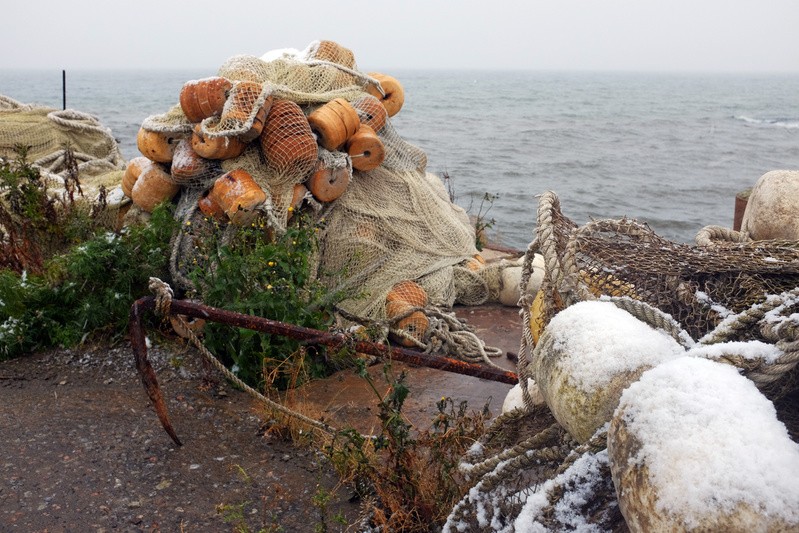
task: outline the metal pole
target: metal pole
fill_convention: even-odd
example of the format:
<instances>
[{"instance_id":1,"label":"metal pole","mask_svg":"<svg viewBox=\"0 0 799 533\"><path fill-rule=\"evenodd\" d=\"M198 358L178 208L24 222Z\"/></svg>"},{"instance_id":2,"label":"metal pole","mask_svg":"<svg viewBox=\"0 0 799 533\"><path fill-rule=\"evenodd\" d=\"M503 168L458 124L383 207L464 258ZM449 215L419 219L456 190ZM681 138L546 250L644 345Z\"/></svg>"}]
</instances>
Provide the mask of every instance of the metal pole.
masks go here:
<instances>
[{"instance_id":1,"label":"metal pole","mask_svg":"<svg viewBox=\"0 0 799 533\"><path fill-rule=\"evenodd\" d=\"M62 69L62 109L66 111L66 71Z\"/></svg>"}]
</instances>

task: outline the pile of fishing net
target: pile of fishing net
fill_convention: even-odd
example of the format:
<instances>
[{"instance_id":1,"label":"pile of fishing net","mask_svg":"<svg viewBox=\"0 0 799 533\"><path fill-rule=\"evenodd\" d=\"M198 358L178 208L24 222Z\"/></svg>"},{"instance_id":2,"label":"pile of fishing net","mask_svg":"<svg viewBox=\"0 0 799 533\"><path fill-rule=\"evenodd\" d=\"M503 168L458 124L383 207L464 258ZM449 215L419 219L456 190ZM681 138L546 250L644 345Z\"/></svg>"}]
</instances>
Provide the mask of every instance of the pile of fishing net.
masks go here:
<instances>
[{"instance_id":1,"label":"pile of fishing net","mask_svg":"<svg viewBox=\"0 0 799 533\"><path fill-rule=\"evenodd\" d=\"M163 114L146 117L136 138L142 156L131 160L121 186L139 210L147 211L166 199L176 198L178 216L191 231L181 231L174 241L171 264L174 284L185 290L193 288L188 275L197 239L221 226L223 233L258 222L279 236L298 212L309 213L320 226L316 275L331 289L349 295L339 306L350 318L390 322L400 341L409 346L430 347L432 331L445 322L427 311L459 303L472 305L498 299L503 287L503 271L511 265L518 275L504 284L517 286L522 266L503 263L487 267L475 247L475 230L464 210L452 202L440 177L426 171L426 153L402 139L390 120L404 104L404 89L398 80L385 74L360 72L351 51L333 41L314 41L304 50L281 50L257 57L242 54L229 58L212 77L187 81L179 94L179 103Z\"/></svg>"},{"instance_id":2,"label":"pile of fishing net","mask_svg":"<svg viewBox=\"0 0 799 533\"><path fill-rule=\"evenodd\" d=\"M769 520L769 528L799 528L799 485L784 478L799 471L799 241L749 240L748 235L717 227L705 227L697 237L698 246L674 243L659 237L645 224L629 219L591 221L580 228L561 213L558 197L551 191L540 196L536 235L527 252L523 277L530 275L533 254L540 251L545 263L545 277L537 294L523 296L520 303L524 332L518 363L519 384L512 390L503 413L463 459L460 468L473 486L452 511L444 531L477 530L508 531L649 531L661 528L746 531Z\"/></svg>"},{"instance_id":3,"label":"pile of fishing net","mask_svg":"<svg viewBox=\"0 0 799 533\"><path fill-rule=\"evenodd\" d=\"M37 170L47 183L49 191L55 195L64 196L69 188L68 181L79 178L80 190L72 195L76 206L94 214L98 223L111 229L117 226L120 210L127 203L122 195L113 196L109 193L119 183L125 167L125 161L110 130L95 116L71 109L59 110L39 105L22 103L0 94L0 159L7 161L18 160L24 151L27 163ZM5 202L5 196L0 193L0 202ZM102 213L98 212L98 204L102 204Z\"/></svg>"}]
</instances>

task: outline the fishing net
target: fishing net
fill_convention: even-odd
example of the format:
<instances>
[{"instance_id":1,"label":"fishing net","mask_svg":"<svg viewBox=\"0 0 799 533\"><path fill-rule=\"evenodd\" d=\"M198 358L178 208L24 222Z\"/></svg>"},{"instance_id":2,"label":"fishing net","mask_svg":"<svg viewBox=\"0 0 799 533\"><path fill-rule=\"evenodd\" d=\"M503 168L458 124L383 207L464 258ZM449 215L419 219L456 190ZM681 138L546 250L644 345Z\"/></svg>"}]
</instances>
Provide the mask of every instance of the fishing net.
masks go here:
<instances>
[{"instance_id":1,"label":"fishing net","mask_svg":"<svg viewBox=\"0 0 799 533\"><path fill-rule=\"evenodd\" d=\"M92 115L71 109L59 110L39 105L22 103L0 94L0 157L8 161L17 159L20 155L20 147L26 151L26 159L48 183L49 193L63 196L67 195L65 182L74 174L80 181L80 191L75 194L73 206L92 214L97 223L110 229L117 226L120 209L129 203L121 194L115 194L111 191L120 181L125 164L117 143L109 129L103 126L98 118Z\"/></svg>"},{"instance_id":2,"label":"fishing net","mask_svg":"<svg viewBox=\"0 0 799 533\"><path fill-rule=\"evenodd\" d=\"M703 228L697 236L697 246L673 243L658 236L643 223L628 219L593 221L579 227L561 213L558 197L550 191L539 196L536 236L525 255L523 277L531 276L534 252L541 252L546 265L544 279L537 294L522 296L520 302L524 331L517 365L523 405L499 417L485 435L461 461L460 470L469 476L473 486L452 511L444 531L469 530L514 531L517 527L556 530L626 531L608 469L606 423L586 442L580 446L554 418L549 407L537 400L535 361L555 350L545 327L555 314L580 301L606 299L650 326L669 335L693 355L735 365L775 404L778 419L785 424L793 441L799 441L798 371L799 353L799 246L796 241L751 241L745 234L714 226ZM759 358L744 354L746 346L771 345L778 356Z\"/></svg>"},{"instance_id":3,"label":"fishing net","mask_svg":"<svg viewBox=\"0 0 799 533\"><path fill-rule=\"evenodd\" d=\"M268 53L262 58L241 54L228 59L214 76L186 82L179 96L179 103L162 114L145 118L139 133L139 150L168 173L160 178L178 189L163 185L164 199L178 194L177 215L193 232L182 230L173 241L172 271L179 288L193 291L187 270L199 260L193 256L199 216L215 216L223 231L231 232L242 211L255 213L265 219L268 230L280 235L297 211L307 212L320 227L316 276L332 290L348 295L340 305L344 326L356 321L378 321L397 334L404 345L477 355L483 361L491 354L475 336L454 339L451 329L470 329L440 316L440 310L458 304L474 305L497 299L503 288L502 271L511 265L520 271L520 265L503 262L485 266L475 247L475 230L465 211L453 203L439 177L427 172L426 152L403 139L390 120L404 102L403 88L395 78L379 73L363 73L358 69L353 52L333 41L315 41L302 51L293 50ZM426 299L414 305L402 298L391 306L391 289L404 281L413 281L425 291ZM243 176L255 186L231 183L231 176ZM143 187L131 176L133 201ZM244 199L244 189L258 189ZM159 172L148 167L146 177Z\"/></svg>"}]
</instances>

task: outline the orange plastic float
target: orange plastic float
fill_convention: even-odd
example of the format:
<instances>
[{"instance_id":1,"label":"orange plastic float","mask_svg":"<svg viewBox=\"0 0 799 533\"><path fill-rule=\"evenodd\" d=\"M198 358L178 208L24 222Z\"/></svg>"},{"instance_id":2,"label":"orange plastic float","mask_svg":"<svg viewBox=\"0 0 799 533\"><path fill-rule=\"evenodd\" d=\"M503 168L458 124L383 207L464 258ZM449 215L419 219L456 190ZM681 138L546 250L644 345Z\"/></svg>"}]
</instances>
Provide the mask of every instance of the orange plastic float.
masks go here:
<instances>
[{"instance_id":1,"label":"orange plastic float","mask_svg":"<svg viewBox=\"0 0 799 533\"><path fill-rule=\"evenodd\" d=\"M312 129L317 136L319 144L328 150L334 151L342 147L345 143L358 129L360 125L360 120L356 110L349 102L342 98L337 98L320 107L311 113L307 119Z\"/></svg>"},{"instance_id":2,"label":"orange plastic float","mask_svg":"<svg viewBox=\"0 0 799 533\"><path fill-rule=\"evenodd\" d=\"M226 219L226 215L221 205L217 202L209 194L203 197L198 200L198 207L204 216L215 219L219 221L222 221Z\"/></svg>"},{"instance_id":3,"label":"orange plastic float","mask_svg":"<svg viewBox=\"0 0 799 533\"><path fill-rule=\"evenodd\" d=\"M247 122L253 110L255 103L261 94L263 87L259 82L243 81L237 84L231 93L227 104L224 108L220 120L223 124L231 121L242 124ZM265 99L264 103L256 112L252 125L248 131L238 136L245 142L252 141L260 135L263 129L266 117L272 104L272 95Z\"/></svg>"},{"instance_id":4,"label":"orange plastic float","mask_svg":"<svg viewBox=\"0 0 799 533\"><path fill-rule=\"evenodd\" d=\"M208 117L221 115L226 100L233 85L228 79L216 76L199 80L188 81L182 88L179 99L181 108L189 122L197 123Z\"/></svg>"},{"instance_id":5,"label":"orange plastic float","mask_svg":"<svg viewBox=\"0 0 799 533\"><path fill-rule=\"evenodd\" d=\"M316 199L323 203L331 202L337 199L344 193L348 186L350 181L350 172L347 167L343 167L331 169L323 165L320 161L311 176L306 183L307 187Z\"/></svg>"},{"instance_id":6,"label":"orange plastic float","mask_svg":"<svg viewBox=\"0 0 799 533\"><path fill-rule=\"evenodd\" d=\"M132 187L131 192L131 198L136 205L144 211L151 212L157 205L174 197L180 189L179 185L175 184L171 177L160 164L153 163L143 167L139 176Z\"/></svg>"},{"instance_id":7,"label":"orange plastic float","mask_svg":"<svg viewBox=\"0 0 799 533\"><path fill-rule=\"evenodd\" d=\"M373 96L369 95L358 100L354 105L359 112L359 117L362 125L366 125L372 128L375 132L379 132L385 125L388 117L386 109L378 99Z\"/></svg>"},{"instance_id":8,"label":"orange plastic float","mask_svg":"<svg viewBox=\"0 0 799 533\"><path fill-rule=\"evenodd\" d=\"M330 61L351 69L355 68L355 58L353 52L347 48L333 41L327 40L321 40L313 56L314 59Z\"/></svg>"},{"instance_id":9,"label":"orange plastic float","mask_svg":"<svg viewBox=\"0 0 799 533\"><path fill-rule=\"evenodd\" d=\"M307 175L316 163L318 148L312 131L308 121L299 105L289 100L276 100L272 105L266 119L265 125L260 137L260 143L263 155L271 167L281 172L294 170Z\"/></svg>"},{"instance_id":10,"label":"orange plastic float","mask_svg":"<svg viewBox=\"0 0 799 533\"><path fill-rule=\"evenodd\" d=\"M370 83L366 87L367 92L375 97L382 103L390 117L396 115L400 110L404 103L404 89L398 80L391 76L379 73L369 73L369 76L373 78L379 82L385 94L381 94L377 87Z\"/></svg>"},{"instance_id":11,"label":"orange plastic float","mask_svg":"<svg viewBox=\"0 0 799 533\"><path fill-rule=\"evenodd\" d=\"M365 125L361 125L357 132L347 141L347 151L352 161L352 166L356 169L362 171L370 171L382 164L385 158L385 148L382 142L373 129Z\"/></svg>"},{"instance_id":12,"label":"orange plastic float","mask_svg":"<svg viewBox=\"0 0 799 533\"><path fill-rule=\"evenodd\" d=\"M409 280L405 280L395 284L386 296L387 303L394 302L404 302L415 307L423 307L428 303L428 298L425 290L416 282Z\"/></svg>"},{"instance_id":13,"label":"orange plastic float","mask_svg":"<svg viewBox=\"0 0 799 533\"><path fill-rule=\"evenodd\" d=\"M140 128L137 135L137 146L142 155L153 161L160 163L171 163L175 148L180 138L171 134L147 130L143 128Z\"/></svg>"},{"instance_id":14,"label":"orange plastic float","mask_svg":"<svg viewBox=\"0 0 799 533\"><path fill-rule=\"evenodd\" d=\"M195 181L209 176L214 170L212 162L196 153L192 147L192 141L189 139L181 139L177 145L174 153L171 168L171 174L175 182L181 185L191 183Z\"/></svg>"},{"instance_id":15,"label":"orange plastic float","mask_svg":"<svg viewBox=\"0 0 799 533\"><path fill-rule=\"evenodd\" d=\"M231 159L237 157L242 154L247 147L247 143L237 137L231 136L208 137L203 133L201 125L197 124L194 129L191 140L191 147L198 155L206 159L220 160Z\"/></svg>"},{"instance_id":16,"label":"orange plastic float","mask_svg":"<svg viewBox=\"0 0 799 533\"><path fill-rule=\"evenodd\" d=\"M266 195L248 172L242 169L234 169L218 178L215 182L207 197L209 201L217 203L232 222L238 225L245 225L251 222L257 213L254 209L266 200Z\"/></svg>"},{"instance_id":17,"label":"orange plastic float","mask_svg":"<svg viewBox=\"0 0 799 533\"><path fill-rule=\"evenodd\" d=\"M121 183L121 189L126 196L130 198L132 195L132 190L133 186L143 170L148 166L154 164L151 160L143 156L138 156L127 162L126 168Z\"/></svg>"}]
</instances>

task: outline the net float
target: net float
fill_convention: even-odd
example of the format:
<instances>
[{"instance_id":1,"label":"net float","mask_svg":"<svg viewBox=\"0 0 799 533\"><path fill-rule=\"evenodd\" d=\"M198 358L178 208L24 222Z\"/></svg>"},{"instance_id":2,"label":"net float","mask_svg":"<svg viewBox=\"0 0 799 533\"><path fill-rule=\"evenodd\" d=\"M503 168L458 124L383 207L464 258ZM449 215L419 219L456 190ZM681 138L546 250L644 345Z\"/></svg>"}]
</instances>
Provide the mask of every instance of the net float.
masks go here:
<instances>
[{"instance_id":1,"label":"net float","mask_svg":"<svg viewBox=\"0 0 799 533\"><path fill-rule=\"evenodd\" d=\"M349 138L357 132L360 125L360 121L357 111L349 102L342 98L336 98L318 108L308 115L308 120L311 128L316 135L321 146L330 151L336 151L345 144Z\"/></svg>"},{"instance_id":2,"label":"net float","mask_svg":"<svg viewBox=\"0 0 799 533\"><path fill-rule=\"evenodd\" d=\"M195 153L206 159L215 160L223 160L235 158L241 155L247 147L247 143L234 136L226 136L210 137L205 135L200 124L196 124L194 128L191 140L191 146Z\"/></svg>"},{"instance_id":3,"label":"net float","mask_svg":"<svg viewBox=\"0 0 799 533\"><path fill-rule=\"evenodd\" d=\"M389 117L396 115L400 110L404 103L404 89L398 80L391 76L379 73L369 73L369 76L378 81L383 91L383 95L376 86L371 83L366 86L366 91L380 101L385 108Z\"/></svg>"},{"instance_id":4,"label":"net float","mask_svg":"<svg viewBox=\"0 0 799 533\"><path fill-rule=\"evenodd\" d=\"M180 137L167 133L148 130L140 128L137 135L137 146L141 154L155 162L162 163L171 163L175 149Z\"/></svg>"},{"instance_id":5,"label":"net float","mask_svg":"<svg viewBox=\"0 0 799 533\"><path fill-rule=\"evenodd\" d=\"M234 87L230 80L223 77L215 76L198 80L193 80L184 84L179 97L180 106L189 122L197 123L208 117L221 115L230 90Z\"/></svg>"},{"instance_id":6,"label":"net float","mask_svg":"<svg viewBox=\"0 0 799 533\"><path fill-rule=\"evenodd\" d=\"M361 125L360 129L347 141L347 151L352 161L352 165L355 169L366 172L374 169L381 165L385 159L385 148L383 143L373 129L365 125Z\"/></svg>"},{"instance_id":7,"label":"net float","mask_svg":"<svg viewBox=\"0 0 799 533\"><path fill-rule=\"evenodd\" d=\"M170 200L176 195L180 188L174 181L170 175L161 164L153 163L142 168L141 172L131 189L131 197L134 203L144 211L151 212L160 203Z\"/></svg>"}]
</instances>

